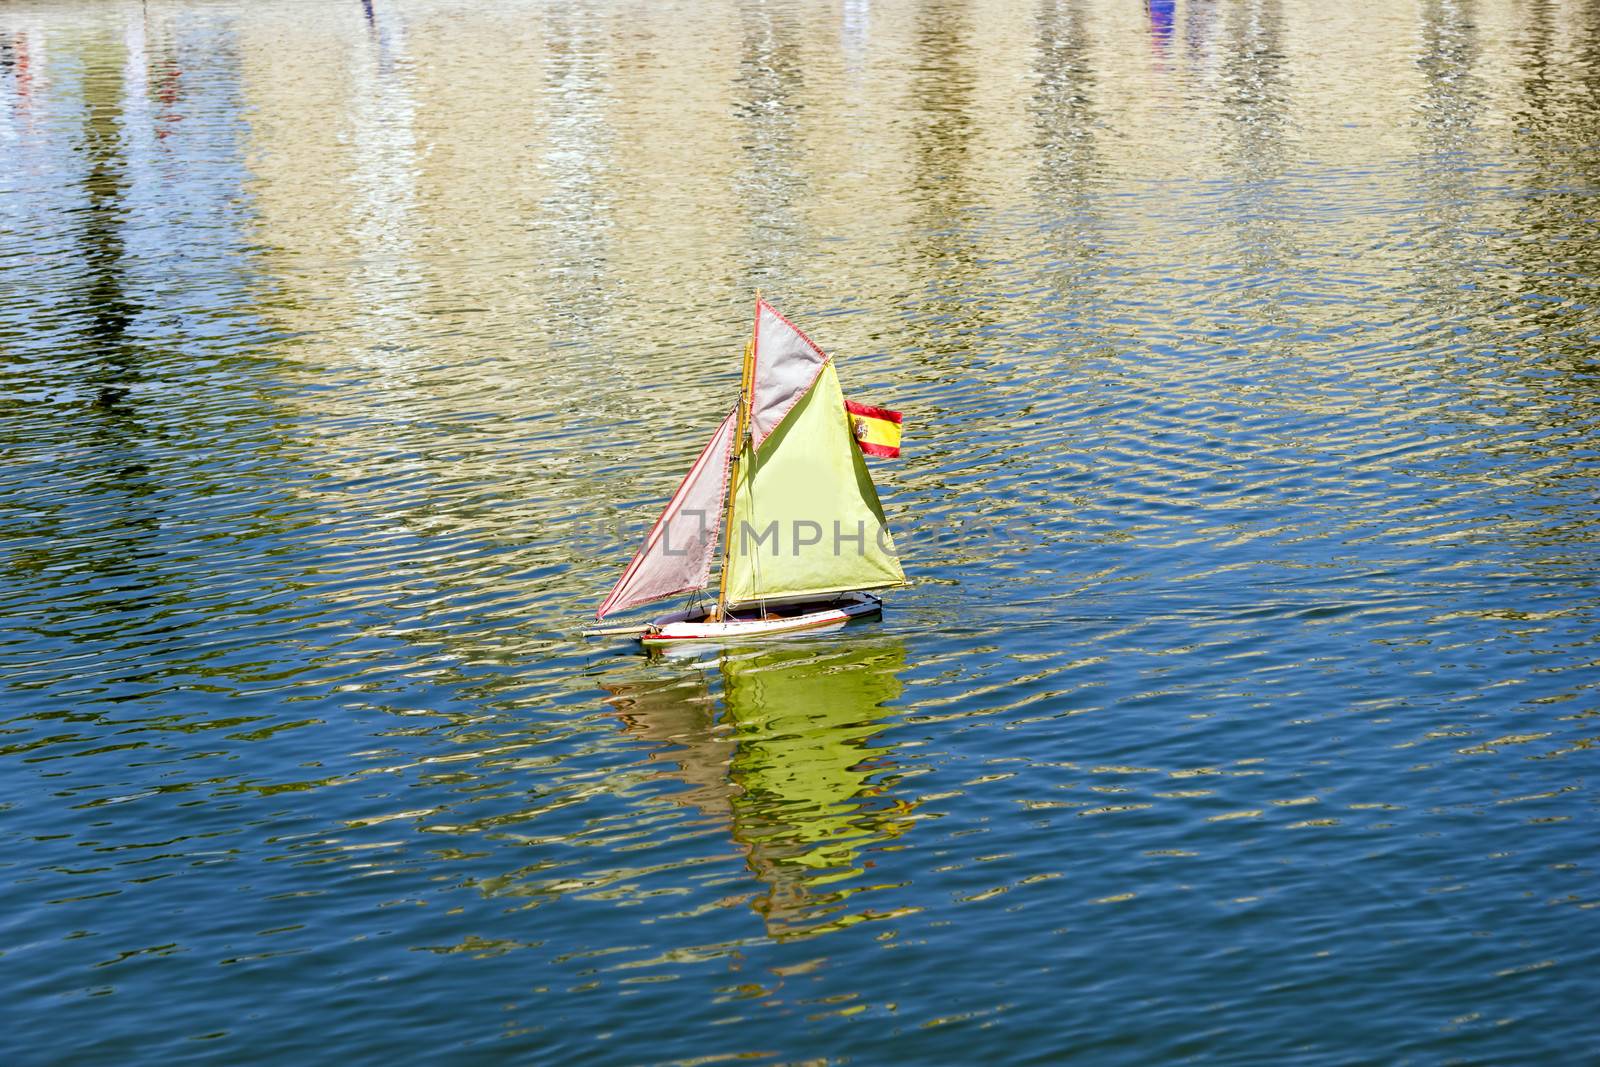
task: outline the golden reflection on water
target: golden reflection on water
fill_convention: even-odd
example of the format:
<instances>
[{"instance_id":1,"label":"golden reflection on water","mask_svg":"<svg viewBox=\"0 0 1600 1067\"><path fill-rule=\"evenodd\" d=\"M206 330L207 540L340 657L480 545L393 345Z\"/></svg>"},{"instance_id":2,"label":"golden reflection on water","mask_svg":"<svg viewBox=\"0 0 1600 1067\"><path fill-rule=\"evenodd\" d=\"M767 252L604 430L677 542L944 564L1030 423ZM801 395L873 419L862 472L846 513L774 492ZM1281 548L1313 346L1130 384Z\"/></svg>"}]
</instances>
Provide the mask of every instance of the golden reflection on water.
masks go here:
<instances>
[{"instance_id":1,"label":"golden reflection on water","mask_svg":"<svg viewBox=\"0 0 1600 1067\"><path fill-rule=\"evenodd\" d=\"M234 18L226 35L194 40L194 14L175 4L126 9L120 36L99 26L16 33L29 59L29 96L2 113L16 138L75 67L120 74L83 81L92 186L115 194L142 142L107 132L154 124L160 139L184 113L196 48L212 50L208 79L229 78L243 108L237 151L248 169L249 243L262 268L257 310L295 341L285 349L322 388L301 397L309 412L367 422L342 435L309 418L305 445L333 462L364 462L372 435L410 433L420 451L430 442L426 416L460 406L548 420L546 440L580 440L594 424L674 433L695 428L702 395L733 378L740 319L751 289L764 284L789 294L889 292L952 321L910 345L883 344L888 307L828 322L833 348L873 360L873 376L948 385L947 360L985 352L984 331L998 322L1086 312L1115 296L1094 264L1113 233L1139 228L1176 263L1212 260L1225 234L1243 273L1264 279L1255 316L1281 320L1283 303L1313 329L1349 311L1305 305L1291 268L1326 239L1316 199L1331 206L1369 186L1410 180L1380 168L1415 157L1433 221L1421 231L1426 287L1441 313L1490 318L1493 294L1478 290L1476 242L1510 242L1534 256L1542 243L1515 238L1560 219L1561 195L1526 199L1523 219L1474 201L1463 153L1516 158L1523 123L1585 115L1566 98L1592 78L1565 4L1546 5L1518 19L1503 4L1472 9L1426 0L1361 15L1306 3L1184 4L1166 25L1135 5L1045 3L1031 7L990 3L850 4L834 19L718 3L623 14L598 5L512 7L461 20L448 5L267 5ZM1171 215L1119 213L1104 179L1115 174L1150 182L1230 180L1219 215L1206 188L1175 190ZM1354 255L1389 242L1385 217L1340 216L1341 241ZM1047 289L1007 287L1018 258L1048 256ZM586 391L594 368L550 355L578 347L607 352L606 389ZM1296 186L1307 153L1337 180L1314 193ZM1377 397L1411 384L1399 366L1370 368ZM1387 31L1354 48L1360 18L1378 18ZM1056 219L1041 234L1008 221L1038 212ZM96 302L115 319L119 296L103 287ZM1548 131L1578 144L1591 129ZM968 296L1005 292L1003 307ZM495 464L488 448L466 460Z\"/></svg>"}]
</instances>

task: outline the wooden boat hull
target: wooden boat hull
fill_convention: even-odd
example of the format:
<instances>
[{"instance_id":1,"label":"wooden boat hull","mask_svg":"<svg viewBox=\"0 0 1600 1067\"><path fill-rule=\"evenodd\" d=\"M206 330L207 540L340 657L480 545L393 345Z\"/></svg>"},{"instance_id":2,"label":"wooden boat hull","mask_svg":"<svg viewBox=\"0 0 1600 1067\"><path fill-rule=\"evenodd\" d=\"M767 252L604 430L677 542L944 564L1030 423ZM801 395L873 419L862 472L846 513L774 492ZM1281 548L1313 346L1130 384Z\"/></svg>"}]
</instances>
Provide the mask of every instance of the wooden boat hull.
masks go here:
<instances>
[{"instance_id":1,"label":"wooden boat hull","mask_svg":"<svg viewBox=\"0 0 1600 1067\"><path fill-rule=\"evenodd\" d=\"M747 611L735 609L730 620L711 622L702 617L693 618L681 611L658 619L639 638L645 647L660 648L681 645L760 640L838 629L855 619L881 614L882 604L880 597L864 592L849 592L818 601L769 605L770 611L763 617L754 609Z\"/></svg>"}]
</instances>

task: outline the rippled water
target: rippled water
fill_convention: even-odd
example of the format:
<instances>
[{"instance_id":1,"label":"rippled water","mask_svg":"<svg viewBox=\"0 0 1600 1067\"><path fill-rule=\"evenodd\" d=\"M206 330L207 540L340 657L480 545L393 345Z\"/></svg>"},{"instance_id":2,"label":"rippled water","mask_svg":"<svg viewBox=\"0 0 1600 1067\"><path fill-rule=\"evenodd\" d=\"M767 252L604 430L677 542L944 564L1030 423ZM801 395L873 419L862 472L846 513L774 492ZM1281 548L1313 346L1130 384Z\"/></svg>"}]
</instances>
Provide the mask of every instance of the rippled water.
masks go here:
<instances>
[{"instance_id":1,"label":"rippled water","mask_svg":"<svg viewBox=\"0 0 1600 1067\"><path fill-rule=\"evenodd\" d=\"M1299 0L467 5L465 3L12 3L0 8L0 606L0 947L11 1062L770 1062L1591 1061L1600 928L1595 868L1600 386L1600 7L1576 0L1325 5ZM873 464L911 577L881 622L816 639L667 660L575 636L731 397L757 287L836 355L849 394L908 413L905 458Z\"/></svg>"}]
</instances>

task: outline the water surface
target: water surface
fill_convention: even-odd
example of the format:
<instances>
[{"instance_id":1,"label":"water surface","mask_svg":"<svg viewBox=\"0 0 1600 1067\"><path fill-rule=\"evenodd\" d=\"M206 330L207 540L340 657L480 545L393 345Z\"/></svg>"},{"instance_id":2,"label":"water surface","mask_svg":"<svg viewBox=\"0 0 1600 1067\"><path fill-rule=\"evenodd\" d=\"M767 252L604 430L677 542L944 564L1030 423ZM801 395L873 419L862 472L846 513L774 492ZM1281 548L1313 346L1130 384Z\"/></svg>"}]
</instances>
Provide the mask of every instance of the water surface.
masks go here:
<instances>
[{"instance_id":1,"label":"water surface","mask_svg":"<svg viewBox=\"0 0 1600 1067\"><path fill-rule=\"evenodd\" d=\"M1439 0L1337 7L1294 0L574 4L13 2L0 9L0 947L11 1062L883 1062L1588 1062L1600 1044L1595 812L1600 265L1600 8L1580 0ZM732 397L757 288L837 357L848 395L907 413L904 458L872 463L909 575L882 622L811 640L662 660L575 636Z\"/></svg>"}]
</instances>

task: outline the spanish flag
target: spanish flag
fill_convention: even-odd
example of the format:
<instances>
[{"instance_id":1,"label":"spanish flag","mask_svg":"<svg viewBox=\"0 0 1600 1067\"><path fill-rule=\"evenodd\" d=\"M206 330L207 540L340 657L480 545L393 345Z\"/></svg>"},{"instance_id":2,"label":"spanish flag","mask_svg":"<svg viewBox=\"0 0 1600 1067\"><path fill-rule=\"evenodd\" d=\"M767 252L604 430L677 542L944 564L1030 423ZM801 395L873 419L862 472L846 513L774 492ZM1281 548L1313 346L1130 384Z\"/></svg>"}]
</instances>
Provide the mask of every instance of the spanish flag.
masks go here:
<instances>
[{"instance_id":1,"label":"spanish flag","mask_svg":"<svg viewBox=\"0 0 1600 1067\"><path fill-rule=\"evenodd\" d=\"M861 404L846 400L845 406L852 430L863 453L876 457L895 458L900 455L901 428L902 416L900 412Z\"/></svg>"}]
</instances>

